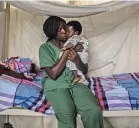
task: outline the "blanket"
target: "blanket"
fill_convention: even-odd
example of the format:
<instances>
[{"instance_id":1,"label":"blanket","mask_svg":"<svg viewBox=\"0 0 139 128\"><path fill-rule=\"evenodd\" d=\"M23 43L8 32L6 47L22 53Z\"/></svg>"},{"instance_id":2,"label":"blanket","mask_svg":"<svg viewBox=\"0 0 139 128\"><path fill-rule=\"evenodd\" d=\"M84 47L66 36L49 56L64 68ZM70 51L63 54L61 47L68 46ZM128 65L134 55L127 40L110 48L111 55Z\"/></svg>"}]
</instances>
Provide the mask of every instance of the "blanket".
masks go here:
<instances>
[{"instance_id":1,"label":"blanket","mask_svg":"<svg viewBox=\"0 0 139 128\"><path fill-rule=\"evenodd\" d=\"M96 97L97 98L102 109L103 110L138 110L139 108L139 101L138 103L139 95L139 73L124 73L122 74L116 74L109 77L96 77L88 78L89 83L89 87Z\"/></svg>"},{"instance_id":2,"label":"blanket","mask_svg":"<svg viewBox=\"0 0 139 128\"><path fill-rule=\"evenodd\" d=\"M120 111L121 110L133 110L131 109L138 110L139 108L139 73L126 73L124 74L118 74L107 77L93 77L87 78L87 79L89 83L88 87L96 97L97 98L102 109L103 110L115 111L116 110ZM14 107L22 107L22 108L49 115L54 114L54 111L50 103L44 95L42 89L42 80L45 74L44 71L39 70L37 74L33 81L29 81L22 79L23 80L19 79L9 76L5 75L0 76L0 111L1 111Z\"/></svg>"},{"instance_id":3,"label":"blanket","mask_svg":"<svg viewBox=\"0 0 139 128\"><path fill-rule=\"evenodd\" d=\"M0 76L0 111L1 111L14 107L22 107L22 108L31 110L36 112L40 112L47 115L51 113L51 114L54 113L52 109L51 111L51 106L50 104L43 94L42 89L41 83L42 79L44 76L43 72L39 71L37 75L34 80L35 81L29 81L22 79L23 80L19 79L9 76L5 75Z\"/></svg>"}]
</instances>

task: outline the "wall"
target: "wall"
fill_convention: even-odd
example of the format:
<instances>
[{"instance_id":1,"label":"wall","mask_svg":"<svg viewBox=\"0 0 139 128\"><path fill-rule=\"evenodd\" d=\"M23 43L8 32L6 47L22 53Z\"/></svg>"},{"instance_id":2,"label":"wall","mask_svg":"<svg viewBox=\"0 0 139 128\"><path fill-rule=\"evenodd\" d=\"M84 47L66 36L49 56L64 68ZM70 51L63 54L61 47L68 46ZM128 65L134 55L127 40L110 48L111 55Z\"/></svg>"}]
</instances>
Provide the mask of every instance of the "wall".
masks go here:
<instances>
[{"instance_id":1,"label":"wall","mask_svg":"<svg viewBox=\"0 0 139 128\"><path fill-rule=\"evenodd\" d=\"M0 2L0 60L2 56L2 52L4 51L2 51L4 42L4 37L5 23L5 15L3 2Z\"/></svg>"}]
</instances>

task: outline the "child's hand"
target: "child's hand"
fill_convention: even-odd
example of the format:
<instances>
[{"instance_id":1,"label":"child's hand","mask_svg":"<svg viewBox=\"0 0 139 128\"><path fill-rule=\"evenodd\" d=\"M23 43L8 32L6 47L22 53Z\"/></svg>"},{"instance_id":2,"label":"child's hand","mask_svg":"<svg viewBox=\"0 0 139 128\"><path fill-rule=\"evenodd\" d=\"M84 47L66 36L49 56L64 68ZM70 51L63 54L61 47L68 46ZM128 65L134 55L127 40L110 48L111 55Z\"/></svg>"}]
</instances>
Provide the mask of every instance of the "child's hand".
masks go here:
<instances>
[{"instance_id":1,"label":"child's hand","mask_svg":"<svg viewBox=\"0 0 139 128\"><path fill-rule=\"evenodd\" d=\"M79 42L74 48L75 51L78 52L82 52L84 48L82 44L83 44L83 42Z\"/></svg>"},{"instance_id":2,"label":"child's hand","mask_svg":"<svg viewBox=\"0 0 139 128\"><path fill-rule=\"evenodd\" d=\"M70 43L68 44L61 49L63 51L69 50L74 47L72 43Z\"/></svg>"},{"instance_id":3,"label":"child's hand","mask_svg":"<svg viewBox=\"0 0 139 128\"><path fill-rule=\"evenodd\" d=\"M64 47L60 50L65 51L68 49L65 47Z\"/></svg>"}]
</instances>

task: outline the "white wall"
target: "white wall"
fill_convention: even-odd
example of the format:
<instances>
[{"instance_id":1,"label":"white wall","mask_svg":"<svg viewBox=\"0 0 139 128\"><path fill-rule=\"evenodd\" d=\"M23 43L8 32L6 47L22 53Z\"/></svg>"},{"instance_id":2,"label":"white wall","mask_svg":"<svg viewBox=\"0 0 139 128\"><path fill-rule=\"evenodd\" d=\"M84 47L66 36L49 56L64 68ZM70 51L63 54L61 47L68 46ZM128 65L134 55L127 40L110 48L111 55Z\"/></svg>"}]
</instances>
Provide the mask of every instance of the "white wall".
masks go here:
<instances>
[{"instance_id":1,"label":"white wall","mask_svg":"<svg viewBox=\"0 0 139 128\"><path fill-rule=\"evenodd\" d=\"M2 56L2 52L4 51L2 51L4 42L4 35L5 21L5 17L4 6L3 2L0 2L0 60Z\"/></svg>"}]
</instances>

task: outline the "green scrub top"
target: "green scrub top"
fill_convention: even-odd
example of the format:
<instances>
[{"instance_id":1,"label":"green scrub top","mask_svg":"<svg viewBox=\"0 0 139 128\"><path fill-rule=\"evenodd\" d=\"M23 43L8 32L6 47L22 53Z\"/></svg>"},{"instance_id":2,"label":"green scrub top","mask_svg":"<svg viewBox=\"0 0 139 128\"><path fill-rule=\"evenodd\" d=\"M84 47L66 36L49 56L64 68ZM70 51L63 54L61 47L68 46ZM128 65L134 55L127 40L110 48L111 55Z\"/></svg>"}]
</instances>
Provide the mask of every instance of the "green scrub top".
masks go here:
<instances>
[{"instance_id":1,"label":"green scrub top","mask_svg":"<svg viewBox=\"0 0 139 128\"><path fill-rule=\"evenodd\" d=\"M39 56L40 66L41 68L46 67L51 67L58 62L59 58L59 57L61 50L51 43L51 41L49 41L45 43L40 46L39 52ZM46 74L43 81L43 85L44 91L53 90L53 89L62 88L69 88L73 86L72 82L74 78L74 75L73 74L68 67L66 67L62 74L55 80L53 80L49 77L47 73Z\"/></svg>"}]
</instances>

